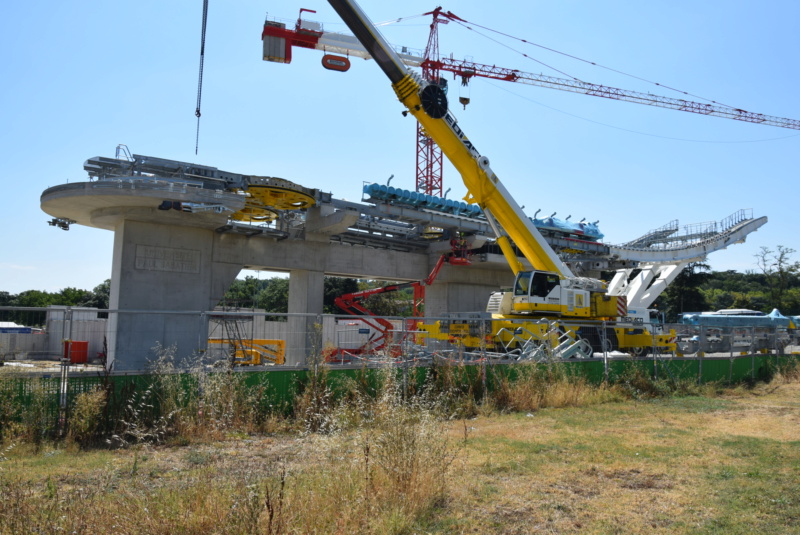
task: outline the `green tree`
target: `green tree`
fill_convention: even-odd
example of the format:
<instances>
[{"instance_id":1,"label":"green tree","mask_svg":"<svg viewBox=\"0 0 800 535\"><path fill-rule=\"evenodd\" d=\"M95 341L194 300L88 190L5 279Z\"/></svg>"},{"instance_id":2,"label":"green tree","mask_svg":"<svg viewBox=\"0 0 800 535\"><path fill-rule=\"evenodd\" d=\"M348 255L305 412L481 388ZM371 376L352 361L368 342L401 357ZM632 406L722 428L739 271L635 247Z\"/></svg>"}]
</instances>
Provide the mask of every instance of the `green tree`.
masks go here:
<instances>
[{"instance_id":1,"label":"green tree","mask_svg":"<svg viewBox=\"0 0 800 535\"><path fill-rule=\"evenodd\" d=\"M88 291L71 287L66 287L56 294L53 294L53 301L51 304L67 306L86 306L85 303L89 302L92 297L92 293Z\"/></svg>"},{"instance_id":2,"label":"green tree","mask_svg":"<svg viewBox=\"0 0 800 535\"><path fill-rule=\"evenodd\" d=\"M413 290L409 289L399 291L390 291L373 295L364 300L363 304L365 308L377 316L411 316L413 313ZM396 284L397 283L383 283L376 281L366 281L359 284L365 289L383 287Z\"/></svg>"},{"instance_id":3,"label":"green tree","mask_svg":"<svg viewBox=\"0 0 800 535\"><path fill-rule=\"evenodd\" d=\"M733 308L733 305L736 299L736 295L734 292L713 288L708 289L702 288L701 289L707 303L709 303L710 309L715 310Z\"/></svg>"},{"instance_id":4,"label":"green tree","mask_svg":"<svg viewBox=\"0 0 800 535\"><path fill-rule=\"evenodd\" d=\"M269 280L264 280L251 276L246 276L245 279L236 279L228 289L220 304L225 307L262 308L258 304L258 296L263 289L269 284Z\"/></svg>"},{"instance_id":5,"label":"green tree","mask_svg":"<svg viewBox=\"0 0 800 535\"><path fill-rule=\"evenodd\" d=\"M46 307L52 304L55 304L56 297L52 293L36 290L28 290L18 294L12 306L25 307Z\"/></svg>"},{"instance_id":6,"label":"green tree","mask_svg":"<svg viewBox=\"0 0 800 535\"><path fill-rule=\"evenodd\" d=\"M80 306L93 307L100 309L108 309L110 306L110 279L106 279L104 282L96 286L89 294L84 302L80 304Z\"/></svg>"},{"instance_id":7,"label":"green tree","mask_svg":"<svg viewBox=\"0 0 800 535\"><path fill-rule=\"evenodd\" d=\"M358 280L353 278L335 277L326 277L325 281L324 298L324 312L331 314L341 314L342 310L335 306L335 299L343 295L359 291L359 287Z\"/></svg>"},{"instance_id":8,"label":"green tree","mask_svg":"<svg viewBox=\"0 0 800 535\"><path fill-rule=\"evenodd\" d=\"M289 283L289 278L279 277L273 277L265 282L264 288L259 291L256 301L258 308L264 309L266 312L275 313L288 313L288 307Z\"/></svg>"},{"instance_id":9,"label":"green tree","mask_svg":"<svg viewBox=\"0 0 800 535\"><path fill-rule=\"evenodd\" d=\"M757 264L765 277L769 292L768 296L769 300L768 307L775 308L783 311L788 309L785 298L790 287L797 284L800 270L800 262L792 262L791 257L795 250L778 244L777 251L773 251L766 247L762 246L756 256Z\"/></svg>"},{"instance_id":10,"label":"green tree","mask_svg":"<svg viewBox=\"0 0 800 535\"><path fill-rule=\"evenodd\" d=\"M271 313L287 313L290 279L285 277L273 277L269 279L258 279L248 275L245 279L237 279L229 288L221 302L222 306L234 307L259 308ZM359 290L358 280L352 278L338 277L325 277L324 284L323 309L324 313L338 314L342 312L334 304L336 297Z\"/></svg>"},{"instance_id":11,"label":"green tree","mask_svg":"<svg viewBox=\"0 0 800 535\"><path fill-rule=\"evenodd\" d=\"M0 306L12 306L15 301L17 296L10 293L6 291L0 291Z\"/></svg>"},{"instance_id":12,"label":"green tree","mask_svg":"<svg viewBox=\"0 0 800 535\"><path fill-rule=\"evenodd\" d=\"M741 309L760 310L760 308L755 305L752 298L753 294L749 293L736 293L732 305L728 308Z\"/></svg>"},{"instance_id":13,"label":"green tree","mask_svg":"<svg viewBox=\"0 0 800 535\"><path fill-rule=\"evenodd\" d=\"M700 287L702 283L709 279L709 267L706 263L695 262L687 265L663 294L657 299L658 308L665 311L668 322L676 322L679 314L686 312L700 312L708 309L708 304Z\"/></svg>"}]
</instances>

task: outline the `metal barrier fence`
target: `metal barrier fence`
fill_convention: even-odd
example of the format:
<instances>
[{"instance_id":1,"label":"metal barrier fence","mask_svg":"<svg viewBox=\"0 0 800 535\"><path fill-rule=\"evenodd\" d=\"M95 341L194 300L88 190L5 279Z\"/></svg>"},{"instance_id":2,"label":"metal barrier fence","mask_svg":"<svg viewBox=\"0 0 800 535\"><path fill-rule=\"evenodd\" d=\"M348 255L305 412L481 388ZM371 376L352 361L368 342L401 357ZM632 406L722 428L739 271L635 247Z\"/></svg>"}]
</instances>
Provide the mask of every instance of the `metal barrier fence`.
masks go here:
<instances>
[{"instance_id":1,"label":"metal barrier fence","mask_svg":"<svg viewBox=\"0 0 800 535\"><path fill-rule=\"evenodd\" d=\"M676 353L680 356L705 356L730 357L758 353L767 353L782 354L786 352L792 353L798 350L798 334L787 328L760 326L740 326L714 327L698 325L675 324L667 327L676 331Z\"/></svg>"},{"instance_id":2,"label":"metal barrier fence","mask_svg":"<svg viewBox=\"0 0 800 535\"><path fill-rule=\"evenodd\" d=\"M30 361L59 361L66 358L70 364L104 365L110 356L142 363L154 362L178 340L189 348L180 357L240 366L285 365L302 366L318 356L333 365L388 363L393 361L424 364L433 361L459 363L485 360L508 361L547 361L569 359L614 358L630 356L656 358L672 357L672 349L664 345L665 336L674 331L675 357L707 356L728 357L757 353L783 354L797 348L794 332L758 327L713 328L694 325L662 325L530 320L523 323L499 322L484 313L454 314L444 318L409 318L361 316L274 314L256 310L220 310L191 312L99 310L92 308L53 306L45 308L0 307L0 361L30 365Z\"/></svg>"},{"instance_id":3,"label":"metal barrier fence","mask_svg":"<svg viewBox=\"0 0 800 535\"><path fill-rule=\"evenodd\" d=\"M789 364L797 366L798 353L793 332L739 327L723 330L701 326L594 323L531 321L520 324L497 322L482 314L465 314L442 318L383 318L350 316L270 314L253 310L181 312L118 311L66 307L28 308L0 307L0 404L12 402L18 406L46 405L47 429L63 431L77 395L102 387L108 394L106 417L110 425L123 416L132 396L145 391L155 377L144 370L109 373L103 366L114 341L114 325L124 324L128 336L136 340L134 350L116 358L144 358L154 363L178 334L194 343L184 387L193 389L198 373L207 374L234 369L246 384L269 386L259 401L268 410L291 407L296 392L320 362L328 362L332 379L353 379L358 374L373 374L389 366L408 384L445 365L461 371L460 382L482 379L484 392L490 390L496 377L514 377L517 363L528 362L544 366L557 361L594 383L619 381L634 368L655 379L736 382L770 377L770 371ZM640 346L638 352L623 351L627 335L651 341ZM659 345L674 328L675 353ZM303 361L290 362L299 354ZM5 416L0 410L0 426Z\"/></svg>"}]
</instances>

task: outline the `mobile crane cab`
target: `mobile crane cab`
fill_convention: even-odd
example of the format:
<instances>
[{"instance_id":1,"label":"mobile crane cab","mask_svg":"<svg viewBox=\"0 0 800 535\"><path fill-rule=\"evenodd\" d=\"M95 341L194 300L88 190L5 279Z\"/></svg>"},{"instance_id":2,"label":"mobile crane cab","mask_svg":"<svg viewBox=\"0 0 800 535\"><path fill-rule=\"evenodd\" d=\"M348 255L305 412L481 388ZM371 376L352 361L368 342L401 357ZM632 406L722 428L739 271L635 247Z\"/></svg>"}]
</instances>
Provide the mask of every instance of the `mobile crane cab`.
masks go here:
<instances>
[{"instance_id":1,"label":"mobile crane cab","mask_svg":"<svg viewBox=\"0 0 800 535\"><path fill-rule=\"evenodd\" d=\"M509 294L505 301L501 298L500 307L492 312L504 315L518 314L525 315L536 315L566 317L587 317L591 316L592 293L603 293L605 289L600 281L584 278L560 278L558 273L543 271L520 271L516 277L512 292L502 292Z\"/></svg>"}]
</instances>

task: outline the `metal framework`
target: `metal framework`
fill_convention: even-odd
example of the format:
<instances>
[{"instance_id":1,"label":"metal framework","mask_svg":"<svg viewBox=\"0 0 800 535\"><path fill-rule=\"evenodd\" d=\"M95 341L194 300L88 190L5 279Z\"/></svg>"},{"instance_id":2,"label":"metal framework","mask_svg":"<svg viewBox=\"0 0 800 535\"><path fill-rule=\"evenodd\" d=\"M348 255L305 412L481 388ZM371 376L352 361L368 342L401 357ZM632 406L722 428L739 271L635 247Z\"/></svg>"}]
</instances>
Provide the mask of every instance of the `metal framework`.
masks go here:
<instances>
[{"instance_id":1,"label":"metal framework","mask_svg":"<svg viewBox=\"0 0 800 535\"><path fill-rule=\"evenodd\" d=\"M441 72L450 72L459 77L465 85L474 77L479 77L520 83L610 99L630 102L702 115L715 116L750 123L800 130L800 120L771 116L717 104L705 103L638 92L575 80L560 78L450 58L439 58L438 26L453 21L469 23L451 12L443 12L439 7L424 15L433 15L427 48L423 53L412 53L409 47L394 47L399 57L406 66L421 67L424 80L439 83ZM290 63L292 46L322 50L328 53L338 53L370 60L371 55L353 35L322 31L321 24L298 19L293 30L286 29L284 24L266 21L262 35L265 60ZM416 133L416 190L431 195L441 195L443 186L442 167L443 158L441 150L424 132L418 123Z\"/></svg>"},{"instance_id":2,"label":"metal framework","mask_svg":"<svg viewBox=\"0 0 800 535\"><path fill-rule=\"evenodd\" d=\"M421 125L417 122L417 144L416 191L431 195L441 196L443 185L443 155L441 150L436 144L425 132ZM449 20L439 17L442 7L438 7L433 11L425 14L433 17L430 27L431 29L424 55L425 59L421 65L423 78L431 83L440 84L440 68L438 38L438 24L447 24Z\"/></svg>"},{"instance_id":3,"label":"metal framework","mask_svg":"<svg viewBox=\"0 0 800 535\"><path fill-rule=\"evenodd\" d=\"M746 122L800 130L800 120L770 116L721 105L703 103L637 92L574 80L565 79L504 68L449 58L444 58L437 61L429 60L423 63L423 68L429 63L436 63L428 67L450 72L462 77L462 81L468 81L475 76L498 80L516 82L594 96L654 106L703 115L716 116Z\"/></svg>"}]
</instances>

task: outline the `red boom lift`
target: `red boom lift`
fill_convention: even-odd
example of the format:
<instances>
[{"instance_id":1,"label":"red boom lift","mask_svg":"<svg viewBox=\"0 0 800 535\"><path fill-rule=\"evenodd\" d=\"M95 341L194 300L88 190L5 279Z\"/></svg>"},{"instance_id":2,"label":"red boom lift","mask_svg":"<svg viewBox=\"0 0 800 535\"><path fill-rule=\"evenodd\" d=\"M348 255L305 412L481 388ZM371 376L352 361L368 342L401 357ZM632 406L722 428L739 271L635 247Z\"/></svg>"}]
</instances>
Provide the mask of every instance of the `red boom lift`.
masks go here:
<instances>
[{"instance_id":1,"label":"red boom lift","mask_svg":"<svg viewBox=\"0 0 800 535\"><path fill-rule=\"evenodd\" d=\"M396 284L345 294L335 299L335 305L348 314L360 316L362 322L376 331L379 335L371 337L362 347L347 352L353 354L363 353L367 348L374 350L380 350L385 348L394 328L393 324L382 317L378 317L371 311L364 306L363 302L371 296L413 288L413 317L418 319L422 314L421 306L424 302L425 294L425 288L434 282L445 262L454 265L470 265L470 252L467 248L466 242L462 239L455 238L450 241L453 251L442 255L428 276L423 280L405 283ZM326 355L327 360L334 360L338 362L343 360L345 350L337 349L335 355Z\"/></svg>"}]
</instances>

